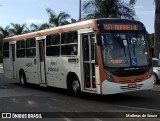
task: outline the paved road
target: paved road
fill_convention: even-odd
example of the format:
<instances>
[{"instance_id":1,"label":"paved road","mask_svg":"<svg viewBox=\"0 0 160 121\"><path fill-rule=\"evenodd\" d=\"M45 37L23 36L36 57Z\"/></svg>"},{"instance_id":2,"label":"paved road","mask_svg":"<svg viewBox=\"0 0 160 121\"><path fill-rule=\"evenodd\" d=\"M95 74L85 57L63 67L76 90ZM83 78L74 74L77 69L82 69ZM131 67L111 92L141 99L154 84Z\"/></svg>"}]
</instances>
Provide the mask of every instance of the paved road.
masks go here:
<instances>
[{"instance_id":1,"label":"paved road","mask_svg":"<svg viewBox=\"0 0 160 121\"><path fill-rule=\"evenodd\" d=\"M117 114L122 116L124 114L122 112L126 113L131 112L146 112L145 114L149 113L149 114L153 113L154 114L160 114L160 85L155 85L153 90L148 91L132 92L127 93L123 94L119 94L113 95L103 96L85 93L77 97L71 96L66 90L53 88L42 88L38 86L34 85L30 85L27 87L21 87L17 81L15 80L7 79L2 72L2 70L0 67L0 112L98 112L93 115L100 115L104 114L99 112L109 112L110 112L109 116L113 117L117 116ZM101 115L97 118L91 118L93 117L87 118L79 118L75 119L75 118L66 117L61 113L58 114L61 115L61 118L57 118L55 119L53 120L67 121L72 121L76 120L81 121L81 120L90 121L101 121L110 120L115 121L119 120L122 121L126 121L129 119L127 118L118 118L110 119L101 118ZM150 120L152 119L144 118L128 118L132 121L141 121ZM41 120L45 120L49 121L54 119L43 119ZM78 117L84 116L77 113ZM156 118L153 119L159 121L160 119ZM111 113L113 112L119 112L121 113ZM66 114L69 115L75 115L73 114Z\"/></svg>"}]
</instances>

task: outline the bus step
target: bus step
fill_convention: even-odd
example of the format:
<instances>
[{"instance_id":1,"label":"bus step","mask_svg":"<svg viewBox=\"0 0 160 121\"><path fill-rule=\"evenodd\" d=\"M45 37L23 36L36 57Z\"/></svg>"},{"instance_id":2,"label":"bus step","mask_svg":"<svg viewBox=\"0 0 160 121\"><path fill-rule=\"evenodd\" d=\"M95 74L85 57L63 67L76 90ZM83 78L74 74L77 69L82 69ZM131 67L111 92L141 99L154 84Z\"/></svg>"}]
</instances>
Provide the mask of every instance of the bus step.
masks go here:
<instances>
[{"instance_id":1,"label":"bus step","mask_svg":"<svg viewBox=\"0 0 160 121\"><path fill-rule=\"evenodd\" d=\"M40 86L43 87L47 87L47 83L40 83Z\"/></svg>"}]
</instances>

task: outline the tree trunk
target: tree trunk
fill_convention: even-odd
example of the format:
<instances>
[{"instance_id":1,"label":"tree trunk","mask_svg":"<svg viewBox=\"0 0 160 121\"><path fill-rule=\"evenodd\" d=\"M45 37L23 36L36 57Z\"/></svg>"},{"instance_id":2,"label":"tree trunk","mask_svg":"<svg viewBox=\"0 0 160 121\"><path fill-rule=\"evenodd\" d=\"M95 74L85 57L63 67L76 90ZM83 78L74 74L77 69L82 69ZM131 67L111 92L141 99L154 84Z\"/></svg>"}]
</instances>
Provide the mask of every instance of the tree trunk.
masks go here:
<instances>
[{"instance_id":1,"label":"tree trunk","mask_svg":"<svg viewBox=\"0 0 160 121\"><path fill-rule=\"evenodd\" d=\"M159 58L160 54L160 0L155 0L155 8L156 6L155 11L155 21L154 25L155 29L155 35L154 40L155 38L154 49L154 53L155 57Z\"/></svg>"}]
</instances>

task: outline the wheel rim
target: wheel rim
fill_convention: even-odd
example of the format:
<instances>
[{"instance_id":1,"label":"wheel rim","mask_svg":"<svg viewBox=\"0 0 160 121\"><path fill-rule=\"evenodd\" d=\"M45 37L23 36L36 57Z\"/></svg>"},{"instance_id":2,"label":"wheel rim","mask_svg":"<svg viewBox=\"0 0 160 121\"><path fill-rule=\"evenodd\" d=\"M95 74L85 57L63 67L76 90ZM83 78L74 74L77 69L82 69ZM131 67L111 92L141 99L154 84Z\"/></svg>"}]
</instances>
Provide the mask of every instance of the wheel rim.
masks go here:
<instances>
[{"instance_id":1,"label":"wheel rim","mask_svg":"<svg viewBox=\"0 0 160 121\"><path fill-rule=\"evenodd\" d=\"M154 79L154 83L156 83L157 79L155 75L153 75Z\"/></svg>"},{"instance_id":2,"label":"wheel rim","mask_svg":"<svg viewBox=\"0 0 160 121\"><path fill-rule=\"evenodd\" d=\"M72 88L75 94L76 94L79 89L80 89L80 85L78 80L74 80L76 81L73 81L72 86Z\"/></svg>"}]
</instances>

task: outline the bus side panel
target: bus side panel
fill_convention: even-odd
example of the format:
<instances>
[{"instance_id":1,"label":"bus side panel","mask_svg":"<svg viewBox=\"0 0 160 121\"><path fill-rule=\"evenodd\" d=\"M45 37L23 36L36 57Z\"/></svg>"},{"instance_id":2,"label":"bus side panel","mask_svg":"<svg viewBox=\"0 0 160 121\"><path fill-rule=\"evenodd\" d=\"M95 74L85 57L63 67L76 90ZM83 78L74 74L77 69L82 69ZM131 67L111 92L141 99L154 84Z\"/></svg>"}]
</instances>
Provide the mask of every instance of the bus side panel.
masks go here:
<instances>
[{"instance_id":1,"label":"bus side panel","mask_svg":"<svg viewBox=\"0 0 160 121\"><path fill-rule=\"evenodd\" d=\"M81 74L80 65L80 61L76 62L69 62L70 59L75 59L79 60L79 56L75 57L62 57L61 61L59 61L60 65L60 67L61 79L64 80L65 87L67 88L67 82L66 84L67 80L67 77L68 73L72 72L73 73L77 76L80 82L80 84L82 84L81 79Z\"/></svg>"},{"instance_id":2,"label":"bus side panel","mask_svg":"<svg viewBox=\"0 0 160 121\"><path fill-rule=\"evenodd\" d=\"M26 58L26 63L25 64L26 70L25 68L26 74L27 82L37 84L39 84L38 78L38 74L37 67L36 58Z\"/></svg>"},{"instance_id":3,"label":"bus side panel","mask_svg":"<svg viewBox=\"0 0 160 121\"><path fill-rule=\"evenodd\" d=\"M67 89L67 74L70 72L74 72L79 78L80 76L80 68L79 64L69 63L68 62L69 57L47 57L46 60L46 71L47 83L49 86L60 87L58 88L63 88Z\"/></svg>"},{"instance_id":4,"label":"bus side panel","mask_svg":"<svg viewBox=\"0 0 160 121\"><path fill-rule=\"evenodd\" d=\"M46 81L47 81L47 84L48 86L54 86L54 75L56 74L53 72L54 65L55 65L53 60L53 62L51 61L52 60L51 58L53 57L46 57L46 59L45 62L47 63L45 65L46 65ZM56 57L55 58L56 58ZM52 64L51 64L52 63Z\"/></svg>"},{"instance_id":5,"label":"bus side panel","mask_svg":"<svg viewBox=\"0 0 160 121\"><path fill-rule=\"evenodd\" d=\"M26 68L25 65L26 61L25 63L26 59L24 58L16 58L15 61L16 68L16 72L17 80L19 80L19 75L21 68L25 73L26 75L25 68Z\"/></svg>"},{"instance_id":6,"label":"bus side panel","mask_svg":"<svg viewBox=\"0 0 160 121\"><path fill-rule=\"evenodd\" d=\"M62 73L62 69L64 70L63 72L66 71L64 67L64 64L62 62L61 57L49 57L51 58L47 58L46 61L46 69L47 79L47 83L50 87L51 86L62 88L66 88L67 87L66 84L66 74ZM62 77L65 76L65 78Z\"/></svg>"},{"instance_id":7,"label":"bus side panel","mask_svg":"<svg viewBox=\"0 0 160 121\"><path fill-rule=\"evenodd\" d=\"M3 66L4 68L3 69L4 73L7 78L12 79L13 78L12 73L12 68L11 70L12 64L12 63L10 59L8 58L4 58L3 61Z\"/></svg>"},{"instance_id":8,"label":"bus side panel","mask_svg":"<svg viewBox=\"0 0 160 121\"><path fill-rule=\"evenodd\" d=\"M39 84L38 79L37 68L37 64L36 66L34 58L16 58L16 68L17 66L16 70L18 79L17 77L18 81L19 79L19 73L21 68L25 73L27 81L28 82L30 83Z\"/></svg>"}]
</instances>

